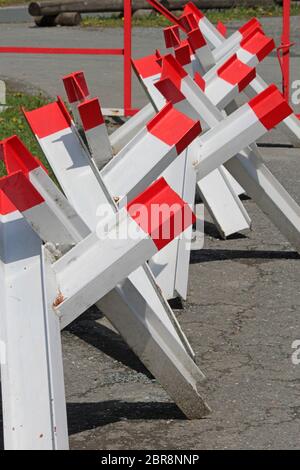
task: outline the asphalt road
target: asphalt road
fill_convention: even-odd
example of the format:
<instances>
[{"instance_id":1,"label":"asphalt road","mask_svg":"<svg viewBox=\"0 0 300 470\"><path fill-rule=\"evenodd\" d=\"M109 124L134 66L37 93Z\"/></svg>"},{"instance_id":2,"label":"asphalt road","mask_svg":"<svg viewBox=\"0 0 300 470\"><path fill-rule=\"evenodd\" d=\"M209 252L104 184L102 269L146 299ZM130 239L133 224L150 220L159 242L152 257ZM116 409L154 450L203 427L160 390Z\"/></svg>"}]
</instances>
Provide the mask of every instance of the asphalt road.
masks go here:
<instances>
[{"instance_id":1,"label":"asphalt road","mask_svg":"<svg viewBox=\"0 0 300 470\"><path fill-rule=\"evenodd\" d=\"M5 7L1 7L0 10L0 23L14 23L12 24L31 22L33 18L29 15L28 10L28 5L17 5L15 6Z\"/></svg>"},{"instance_id":2,"label":"asphalt road","mask_svg":"<svg viewBox=\"0 0 300 470\"><path fill-rule=\"evenodd\" d=\"M300 258L250 199L245 204L253 222L253 229L225 241L220 240L214 227L207 216L205 249L192 252L188 301L180 308L176 308L175 312L196 353L197 361L207 377L206 395L213 412L204 420L189 421L185 419L160 386L147 372L102 315L92 309L79 319L63 333L63 341L70 438L71 448L79 449L299 449L300 405L300 365L292 365L292 341L300 339L299 294ZM1 60L1 74L29 82L53 95L60 91L59 76L76 68L85 69L94 94L100 94L105 106L119 104L121 96L117 91L122 80L117 59L84 57L80 64L73 58L29 57L19 60L3 56ZM18 25L1 28L1 44L32 44L34 37L39 45L47 45L50 38L53 45L116 47L121 36L119 30L91 31L76 29L39 30ZM262 151L267 165L300 204L300 170L299 149L264 147ZM134 55L142 55L161 45L161 40L158 30L134 30ZM272 56L262 68L267 81L280 81L278 68ZM274 32L279 24L277 20L267 20L266 26ZM141 89L135 89L136 104L143 102ZM299 59L295 52L294 62Z\"/></svg>"}]
</instances>

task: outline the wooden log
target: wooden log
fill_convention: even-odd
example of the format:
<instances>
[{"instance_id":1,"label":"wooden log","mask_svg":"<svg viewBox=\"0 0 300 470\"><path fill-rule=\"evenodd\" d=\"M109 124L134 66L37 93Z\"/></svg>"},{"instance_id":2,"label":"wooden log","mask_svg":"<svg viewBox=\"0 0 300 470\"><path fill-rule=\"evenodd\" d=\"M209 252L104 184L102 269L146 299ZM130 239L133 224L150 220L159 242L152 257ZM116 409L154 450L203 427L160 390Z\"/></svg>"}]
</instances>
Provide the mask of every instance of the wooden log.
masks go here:
<instances>
[{"instance_id":1,"label":"wooden log","mask_svg":"<svg viewBox=\"0 0 300 470\"><path fill-rule=\"evenodd\" d=\"M123 11L123 0L61 0L63 1L43 2L31 2L28 8L29 14L33 16L51 16L56 15L62 12L75 12L85 13L100 12L119 12ZM257 0L194 0L195 5L201 9L224 8L230 8L238 6L246 6L250 7L257 6L258 4ZM169 10L181 10L188 0L163 0L162 4L166 6ZM146 0L133 0L132 5L133 12L139 9L147 9L151 8L149 4ZM260 0L259 6L275 5L275 0Z\"/></svg>"},{"instance_id":2,"label":"wooden log","mask_svg":"<svg viewBox=\"0 0 300 470\"><path fill-rule=\"evenodd\" d=\"M132 17L137 19L142 18L149 17L151 15L155 15L153 9L139 9L134 11Z\"/></svg>"},{"instance_id":3,"label":"wooden log","mask_svg":"<svg viewBox=\"0 0 300 470\"><path fill-rule=\"evenodd\" d=\"M65 26L75 26L79 25L81 21L81 17L80 13L76 12L65 12L58 14L55 18L55 23L56 25Z\"/></svg>"},{"instance_id":4,"label":"wooden log","mask_svg":"<svg viewBox=\"0 0 300 470\"><path fill-rule=\"evenodd\" d=\"M40 27L53 27L58 25L61 26L75 26L79 25L81 21L81 17L80 13L74 12L68 12L64 13L61 13L55 16L42 16L34 17L35 24Z\"/></svg>"},{"instance_id":5,"label":"wooden log","mask_svg":"<svg viewBox=\"0 0 300 470\"><path fill-rule=\"evenodd\" d=\"M51 27L55 26L55 20L56 16L35 16L34 19L35 24L40 27Z\"/></svg>"}]
</instances>

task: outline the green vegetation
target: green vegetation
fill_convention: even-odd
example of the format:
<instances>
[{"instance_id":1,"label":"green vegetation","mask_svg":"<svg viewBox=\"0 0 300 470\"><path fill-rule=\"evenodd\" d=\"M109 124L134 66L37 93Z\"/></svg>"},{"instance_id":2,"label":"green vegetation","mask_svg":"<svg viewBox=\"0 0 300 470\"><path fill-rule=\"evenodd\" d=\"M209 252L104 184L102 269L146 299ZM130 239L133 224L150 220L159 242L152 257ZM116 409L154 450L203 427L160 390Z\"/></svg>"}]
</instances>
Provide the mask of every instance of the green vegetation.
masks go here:
<instances>
[{"instance_id":1,"label":"green vegetation","mask_svg":"<svg viewBox=\"0 0 300 470\"><path fill-rule=\"evenodd\" d=\"M216 23L219 21L225 22L232 20L245 20L254 17L277 17L282 15L282 7L276 5L268 7L257 7L253 8L241 7L229 9L217 10L209 10L206 12L207 16L212 22ZM83 19L82 26L87 27L123 27L123 19L118 15L114 15L110 18L98 17L87 17ZM170 23L164 16L157 14L153 14L140 18L133 18L132 23L134 27L164 27L170 25ZM291 15L300 15L300 5L292 5L291 10Z\"/></svg>"},{"instance_id":2,"label":"green vegetation","mask_svg":"<svg viewBox=\"0 0 300 470\"><path fill-rule=\"evenodd\" d=\"M0 7L11 6L19 4L23 4L30 3L23 0L0 0Z\"/></svg>"},{"instance_id":3,"label":"green vegetation","mask_svg":"<svg viewBox=\"0 0 300 470\"><path fill-rule=\"evenodd\" d=\"M33 96L23 93L11 91L8 91L7 96L7 102L8 108L0 114L0 140L11 136L17 134L33 154L34 155L41 159L44 165L49 169L49 166L46 161L39 146L34 137L22 113L21 107L30 110L37 108L47 103L49 101L40 94ZM0 176L2 176L6 173L4 165L2 161L0 161Z\"/></svg>"}]
</instances>

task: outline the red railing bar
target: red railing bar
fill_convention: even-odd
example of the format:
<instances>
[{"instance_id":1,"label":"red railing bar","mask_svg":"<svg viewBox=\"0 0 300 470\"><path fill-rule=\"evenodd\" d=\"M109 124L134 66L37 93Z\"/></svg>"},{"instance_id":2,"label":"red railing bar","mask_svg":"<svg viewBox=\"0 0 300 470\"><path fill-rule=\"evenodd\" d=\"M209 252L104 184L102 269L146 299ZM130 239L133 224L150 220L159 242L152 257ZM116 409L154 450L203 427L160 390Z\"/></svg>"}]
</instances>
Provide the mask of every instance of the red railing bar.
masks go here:
<instances>
[{"instance_id":1,"label":"red railing bar","mask_svg":"<svg viewBox=\"0 0 300 470\"><path fill-rule=\"evenodd\" d=\"M69 48L35 47L24 47L4 46L0 46L0 53L9 53L32 54L64 54L87 55L124 55L124 49L109 49L87 48Z\"/></svg>"},{"instance_id":2,"label":"red railing bar","mask_svg":"<svg viewBox=\"0 0 300 470\"><path fill-rule=\"evenodd\" d=\"M282 55L281 60L281 64L283 79L283 94L286 100L289 102L290 96L290 49L291 45L290 36L290 8L291 4L290 0L283 0L283 25L281 41L281 51Z\"/></svg>"}]
</instances>

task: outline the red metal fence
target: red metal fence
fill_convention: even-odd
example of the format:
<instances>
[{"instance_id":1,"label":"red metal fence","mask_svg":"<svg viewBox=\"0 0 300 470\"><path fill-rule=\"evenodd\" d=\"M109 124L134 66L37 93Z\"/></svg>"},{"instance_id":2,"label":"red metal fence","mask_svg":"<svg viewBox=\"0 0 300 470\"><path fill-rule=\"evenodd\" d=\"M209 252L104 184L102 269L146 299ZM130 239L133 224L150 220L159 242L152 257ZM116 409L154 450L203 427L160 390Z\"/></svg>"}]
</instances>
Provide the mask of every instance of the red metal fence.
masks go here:
<instances>
[{"instance_id":1,"label":"red metal fence","mask_svg":"<svg viewBox=\"0 0 300 470\"><path fill-rule=\"evenodd\" d=\"M281 68L282 76L282 90L285 98L289 103L290 97L290 48L295 44L290 42L290 8L291 0L283 0L282 30L281 43L277 49L277 53L279 62Z\"/></svg>"},{"instance_id":2,"label":"red metal fence","mask_svg":"<svg viewBox=\"0 0 300 470\"><path fill-rule=\"evenodd\" d=\"M291 0L283 0L282 28L281 43L277 49L277 53L282 75L282 91L285 98L290 103L290 78L291 74L290 53L290 49L296 44L293 42L291 42ZM300 115L297 115L299 119L300 119Z\"/></svg>"},{"instance_id":3,"label":"red metal fence","mask_svg":"<svg viewBox=\"0 0 300 470\"><path fill-rule=\"evenodd\" d=\"M123 109L118 113L127 116L133 115L137 110L132 108L132 84L131 65L132 45L131 41L132 23L132 15L131 0L124 0L124 21L123 44L123 48L108 49L102 48L64 48L42 47L30 47L8 46L0 46L0 53L23 54L50 54L55 55L59 54L82 55L116 55L123 56Z\"/></svg>"}]
</instances>

